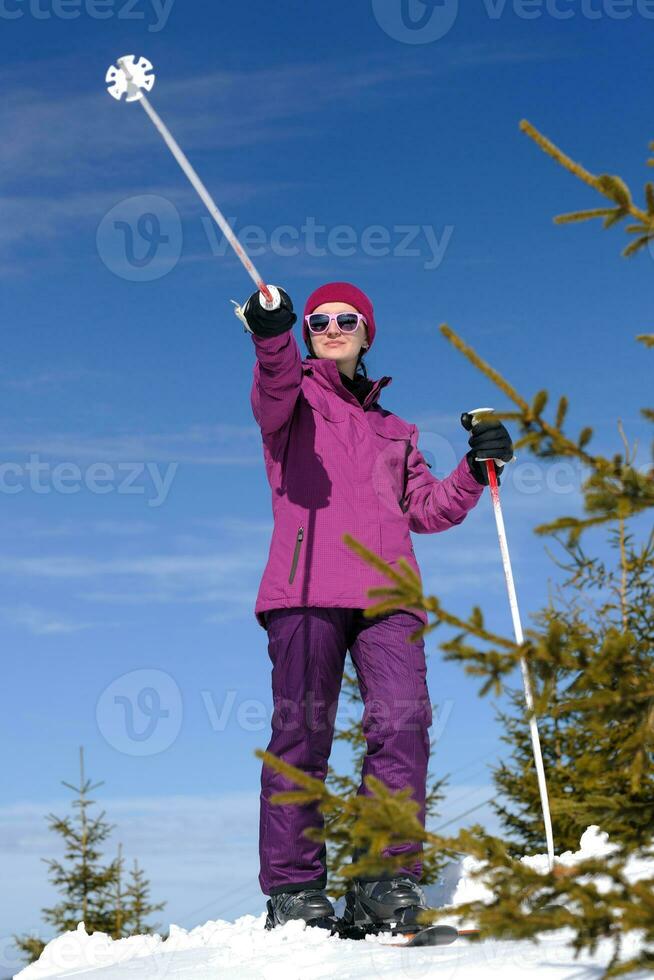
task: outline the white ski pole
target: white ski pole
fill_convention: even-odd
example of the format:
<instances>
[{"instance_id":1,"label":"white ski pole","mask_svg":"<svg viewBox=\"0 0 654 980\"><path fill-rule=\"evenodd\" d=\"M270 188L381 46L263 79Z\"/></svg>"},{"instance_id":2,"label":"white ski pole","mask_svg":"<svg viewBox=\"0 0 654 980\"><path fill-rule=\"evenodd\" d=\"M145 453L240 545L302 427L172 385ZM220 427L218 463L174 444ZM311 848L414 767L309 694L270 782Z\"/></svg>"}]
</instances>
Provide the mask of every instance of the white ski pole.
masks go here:
<instances>
[{"instance_id":1,"label":"white ski pole","mask_svg":"<svg viewBox=\"0 0 654 980\"><path fill-rule=\"evenodd\" d=\"M139 101L163 139L231 246L259 290L261 305L269 311L279 308L281 300L277 288L267 286L198 175L170 132L148 100L145 93L151 91L156 77L152 72L153 65L143 56L136 62L134 55L126 55L117 60L118 67L112 65L107 71L105 80L109 85L108 92L119 102L124 94L127 102Z\"/></svg>"},{"instance_id":2,"label":"white ski pole","mask_svg":"<svg viewBox=\"0 0 654 980\"><path fill-rule=\"evenodd\" d=\"M528 666L524 657L520 657L520 664L524 687L526 705L530 714L530 731L544 823L548 857L550 872L554 867L554 842L546 778L537 721L534 712L534 703L532 687ZM487 471L507 588L516 643L520 645L524 640L501 506L495 465L505 465L502 460L476 459L480 462L485 462ZM493 408L479 408L466 413L471 417L468 425L462 420L464 427L470 430L479 420L475 416L492 412Z\"/></svg>"}]
</instances>

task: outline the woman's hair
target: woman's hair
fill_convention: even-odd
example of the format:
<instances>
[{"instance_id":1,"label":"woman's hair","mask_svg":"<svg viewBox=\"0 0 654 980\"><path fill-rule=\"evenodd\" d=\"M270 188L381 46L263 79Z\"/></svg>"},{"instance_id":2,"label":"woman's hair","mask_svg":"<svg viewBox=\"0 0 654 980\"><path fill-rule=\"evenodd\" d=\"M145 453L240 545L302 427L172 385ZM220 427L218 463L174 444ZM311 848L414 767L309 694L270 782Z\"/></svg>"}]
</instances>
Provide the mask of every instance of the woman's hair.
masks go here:
<instances>
[{"instance_id":1,"label":"woman's hair","mask_svg":"<svg viewBox=\"0 0 654 980\"><path fill-rule=\"evenodd\" d=\"M362 348L359 353L355 370L355 374L360 373L366 378L368 377L367 372L367 368L364 359L365 354L365 350Z\"/></svg>"}]
</instances>

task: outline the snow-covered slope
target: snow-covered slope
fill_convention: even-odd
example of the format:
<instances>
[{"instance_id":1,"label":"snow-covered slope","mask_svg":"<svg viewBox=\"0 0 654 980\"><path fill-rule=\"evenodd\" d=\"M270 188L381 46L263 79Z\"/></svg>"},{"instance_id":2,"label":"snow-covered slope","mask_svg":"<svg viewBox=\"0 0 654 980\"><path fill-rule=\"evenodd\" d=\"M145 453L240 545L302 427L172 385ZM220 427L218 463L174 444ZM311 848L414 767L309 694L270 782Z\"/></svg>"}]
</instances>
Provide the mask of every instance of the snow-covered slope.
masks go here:
<instances>
[{"instance_id":1,"label":"snow-covered slope","mask_svg":"<svg viewBox=\"0 0 654 980\"><path fill-rule=\"evenodd\" d=\"M477 945L461 939L451 946L427 949L388 947L389 938L379 937L357 942L330 936L323 930L306 927L303 922L292 922L271 931L264 930L265 912L258 916L244 915L232 923L222 920L210 921L189 931L171 925L169 938L163 942L160 936L137 936L114 942L102 933L87 935L82 925L50 942L38 961L20 972L15 980L35 980L47 977L70 977L115 980L213 980L224 977L233 980L342 980L375 977L408 978L438 976L438 980L482 980L487 976L501 976L502 980L550 980L565 980L582 975L588 979L600 977L611 956L611 947L603 944L593 958L584 956L576 960L566 944L570 936L564 931L546 936L540 943L489 941ZM443 902L454 905L485 894L482 886L468 878L474 862L466 857L453 895L442 895ZM579 853L561 855L560 862L570 864L587 856L605 853L611 848L606 836L593 827L584 834ZM546 857L536 856L522 859L533 867L546 868ZM634 937L622 950L625 958L635 952L637 941ZM644 876L649 870L642 866L631 869L634 877Z\"/></svg>"}]
</instances>

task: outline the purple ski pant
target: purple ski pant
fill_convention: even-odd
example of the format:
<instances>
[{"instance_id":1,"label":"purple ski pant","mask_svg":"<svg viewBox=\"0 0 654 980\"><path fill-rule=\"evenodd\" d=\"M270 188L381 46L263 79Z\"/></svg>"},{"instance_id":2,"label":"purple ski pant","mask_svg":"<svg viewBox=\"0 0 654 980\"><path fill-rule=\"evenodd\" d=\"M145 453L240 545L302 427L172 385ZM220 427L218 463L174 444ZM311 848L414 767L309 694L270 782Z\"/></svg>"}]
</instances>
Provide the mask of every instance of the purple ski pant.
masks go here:
<instances>
[{"instance_id":1,"label":"purple ski pant","mask_svg":"<svg viewBox=\"0 0 654 980\"><path fill-rule=\"evenodd\" d=\"M426 678L424 638L410 644L407 637L423 624L414 613L398 610L367 620L360 609L311 607L270 609L266 614L268 650L272 665L273 710L271 739L267 750L315 778L326 779L346 652L351 654L364 706L363 729L367 747L358 793L370 795L362 779L370 773L394 790L411 787L413 799L420 803L419 818L424 827L426 784L430 747L428 730L433 718ZM302 836L307 827L323 827L323 818L315 804L272 805L269 800L272 794L299 787L264 764L261 776L260 815L260 885L265 895L311 887L324 888L327 880L326 847ZM406 865L396 872L420 880L422 843L409 842L387 848L385 855L409 854Z\"/></svg>"}]
</instances>

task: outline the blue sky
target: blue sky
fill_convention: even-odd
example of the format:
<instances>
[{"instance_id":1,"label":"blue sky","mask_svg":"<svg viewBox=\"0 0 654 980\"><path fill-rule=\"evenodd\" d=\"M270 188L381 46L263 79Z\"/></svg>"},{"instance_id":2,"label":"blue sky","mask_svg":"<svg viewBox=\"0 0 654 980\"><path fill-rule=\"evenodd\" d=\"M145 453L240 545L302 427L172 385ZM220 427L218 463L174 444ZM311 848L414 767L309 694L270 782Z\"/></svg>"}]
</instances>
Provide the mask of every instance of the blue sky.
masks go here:
<instances>
[{"instance_id":1,"label":"blue sky","mask_svg":"<svg viewBox=\"0 0 654 980\"><path fill-rule=\"evenodd\" d=\"M646 459L647 435L637 413L651 387L651 363L632 337L650 327L651 254L623 260L624 230L553 226L553 214L598 204L591 191L557 168L517 128L524 116L594 172L620 173L640 194L651 132L646 92L652 86L651 5L603 0L532 4L478 2L433 8L443 35L423 43L400 18L400 0L318 3L127 4L91 5L5 2L3 18L3 213L0 235L2 361L0 379L3 472L0 618L5 650L2 708L5 730L0 808L0 848L17 888L0 900L4 932L39 928L39 908L52 899L40 857L53 854L43 815L68 806L60 780L76 778L78 745L85 745L89 773L106 784L97 793L129 857L138 856L152 879L154 897L170 901L162 919L190 927L209 918L259 910L257 845L259 765L252 752L268 741L270 667L264 634L252 611L270 540L272 514L258 431L248 403L255 352L228 302L249 296L250 283L140 107L117 103L105 93L105 69L123 53L146 54L158 72L152 100L237 230L247 235L264 278L285 286L299 308L312 288L331 279L351 280L372 295L379 333L367 361L370 377L393 376L381 404L419 427L423 452L443 476L468 448L458 414L474 406L507 404L439 335L438 324L445 320L528 396L543 387L571 396L571 429L592 419L601 451L619 451L618 416ZM434 633L428 640L430 693L438 706L433 773L452 773L443 822L490 798L488 765L501 751L492 703L477 701L475 684L440 658ZM441 536L412 536L426 587L459 614L481 601L493 627L511 629L490 503L486 496L462 526ZM543 603L557 572L531 528L545 517L579 511L578 473L544 467L527 472L523 453L503 483L505 515L524 620ZM108 706L116 693L126 699L120 718ZM238 888L239 902L225 904L224 889ZM346 765L348 756L336 747L331 761Z\"/></svg>"}]
</instances>

